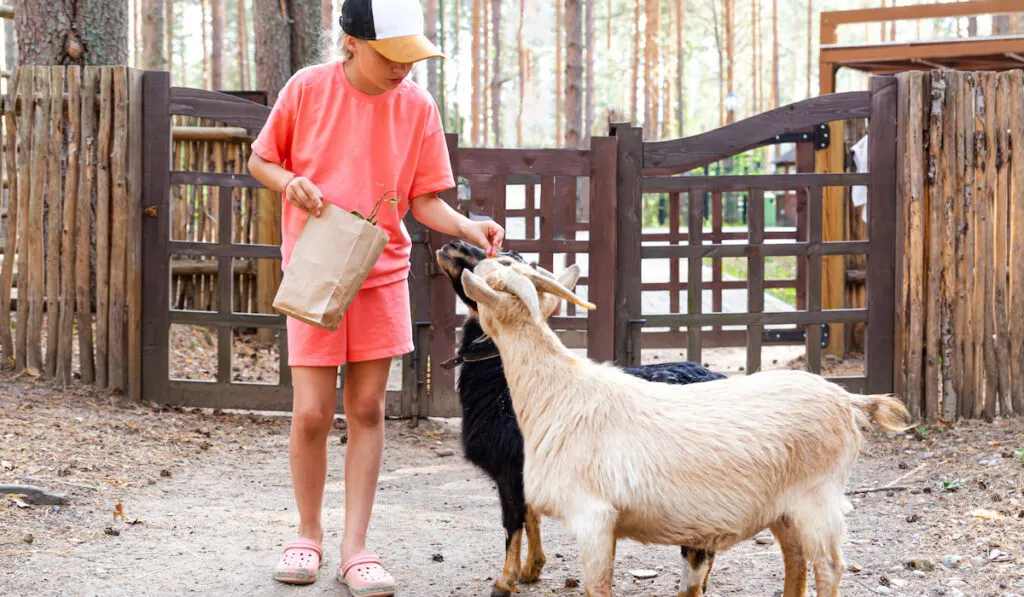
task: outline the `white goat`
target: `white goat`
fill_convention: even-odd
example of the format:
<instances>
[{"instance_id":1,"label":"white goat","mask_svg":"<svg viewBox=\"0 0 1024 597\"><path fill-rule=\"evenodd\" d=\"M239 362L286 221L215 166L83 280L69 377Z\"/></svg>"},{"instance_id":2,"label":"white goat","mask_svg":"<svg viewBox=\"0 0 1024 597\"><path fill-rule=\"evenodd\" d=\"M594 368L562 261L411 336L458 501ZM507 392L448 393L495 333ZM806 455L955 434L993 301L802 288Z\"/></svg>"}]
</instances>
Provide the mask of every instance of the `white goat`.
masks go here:
<instances>
[{"instance_id":1,"label":"white goat","mask_svg":"<svg viewBox=\"0 0 1024 597\"><path fill-rule=\"evenodd\" d=\"M478 303L480 324L499 347L514 406L525 441L525 498L540 515L561 519L578 541L587 596L610 597L616 540L623 537L654 544L683 545L719 553L769 527L780 543L785 563L785 597L806 595L808 562L813 566L818 596L837 596L844 567L841 550L845 512L849 505L842 492L863 440L860 427L874 422L891 431L909 428L909 412L893 397L854 395L814 374L796 371L775 371L693 385L673 386L649 382L573 354L563 345L541 315L541 302L563 298L593 310L557 280L525 267L508 266L490 259L463 273L464 291ZM699 595L707 570L689 570L678 595ZM568 281L576 274L571 267L565 274Z\"/></svg>"}]
</instances>

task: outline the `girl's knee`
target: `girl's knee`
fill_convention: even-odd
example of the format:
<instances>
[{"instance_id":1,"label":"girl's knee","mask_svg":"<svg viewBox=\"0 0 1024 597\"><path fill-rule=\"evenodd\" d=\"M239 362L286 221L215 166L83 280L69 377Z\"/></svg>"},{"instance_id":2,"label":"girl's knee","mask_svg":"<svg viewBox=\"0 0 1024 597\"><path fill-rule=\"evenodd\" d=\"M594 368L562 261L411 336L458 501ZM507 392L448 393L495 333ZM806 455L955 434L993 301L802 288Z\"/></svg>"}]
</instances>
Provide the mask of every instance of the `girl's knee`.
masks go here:
<instances>
[{"instance_id":1,"label":"girl's knee","mask_svg":"<svg viewBox=\"0 0 1024 597\"><path fill-rule=\"evenodd\" d=\"M329 433L333 420L334 414L332 410L317 408L302 408L294 411L292 417L292 425L295 433L299 436L305 439L311 440L323 438Z\"/></svg>"},{"instance_id":2,"label":"girl's knee","mask_svg":"<svg viewBox=\"0 0 1024 597\"><path fill-rule=\"evenodd\" d=\"M364 427L376 427L383 424L384 414L384 402L382 398L376 395L357 395L352 396L346 405L346 418L349 424Z\"/></svg>"}]
</instances>

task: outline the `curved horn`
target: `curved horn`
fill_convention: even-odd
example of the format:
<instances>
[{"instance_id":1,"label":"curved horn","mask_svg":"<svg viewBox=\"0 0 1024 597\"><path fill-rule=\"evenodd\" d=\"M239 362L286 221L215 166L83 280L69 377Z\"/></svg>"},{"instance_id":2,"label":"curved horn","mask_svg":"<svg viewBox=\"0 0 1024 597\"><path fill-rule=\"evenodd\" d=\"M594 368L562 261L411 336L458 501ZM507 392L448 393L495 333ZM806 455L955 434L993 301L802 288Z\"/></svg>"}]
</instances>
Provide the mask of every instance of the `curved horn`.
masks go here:
<instances>
[{"instance_id":1,"label":"curved horn","mask_svg":"<svg viewBox=\"0 0 1024 597\"><path fill-rule=\"evenodd\" d=\"M521 264L516 264L510 269L529 279L538 290L552 294L575 304L587 310L596 310L595 305L580 298L558 280L553 277L549 278L539 272ZM574 285L579 278L579 268L577 264L573 264L563 272L562 277L568 283Z\"/></svg>"},{"instance_id":2,"label":"curved horn","mask_svg":"<svg viewBox=\"0 0 1024 597\"><path fill-rule=\"evenodd\" d=\"M513 270L506 273L500 277L504 283L507 290L522 300L527 307L531 316L535 322L539 322L543 319L541 314L537 289L531 281L524 276Z\"/></svg>"}]
</instances>

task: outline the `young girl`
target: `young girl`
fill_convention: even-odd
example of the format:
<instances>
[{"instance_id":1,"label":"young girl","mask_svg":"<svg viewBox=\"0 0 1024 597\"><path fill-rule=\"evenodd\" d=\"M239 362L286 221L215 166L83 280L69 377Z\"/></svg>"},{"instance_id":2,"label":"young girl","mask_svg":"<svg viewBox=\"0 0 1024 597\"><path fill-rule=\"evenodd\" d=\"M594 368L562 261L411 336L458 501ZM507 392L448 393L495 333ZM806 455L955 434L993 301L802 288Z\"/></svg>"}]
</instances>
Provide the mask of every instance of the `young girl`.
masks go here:
<instances>
[{"instance_id":1,"label":"young girl","mask_svg":"<svg viewBox=\"0 0 1024 597\"><path fill-rule=\"evenodd\" d=\"M287 324L289 359L294 386L293 415L290 438L290 467L300 520L297 538L287 543L273 577L284 583L314 583L323 557L321 509L327 469L327 438L333 422L338 366L348 363L343 399L349 434L345 460L345 524L337 578L354 596L379 597L394 595L396 584L377 556L366 548L366 537L381 463L384 438L384 402L391 359L413 351L408 281L411 241L401 219L410 208L418 221L444 234L461 237L497 254L505 232L494 221L470 221L437 197L437 193L455 187L439 113L430 95L407 79L413 62L442 56L425 35L419 0L344 0L340 21L344 35L344 60L306 68L295 74L281 91L265 127L252 146L250 172L263 186L283 192L282 265L286 267L306 217L318 217L324 201L366 214L384 193L400 197L394 209L387 203L378 211L378 225L390 235L388 244L334 334L289 318Z\"/></svg>"}]
</instances>

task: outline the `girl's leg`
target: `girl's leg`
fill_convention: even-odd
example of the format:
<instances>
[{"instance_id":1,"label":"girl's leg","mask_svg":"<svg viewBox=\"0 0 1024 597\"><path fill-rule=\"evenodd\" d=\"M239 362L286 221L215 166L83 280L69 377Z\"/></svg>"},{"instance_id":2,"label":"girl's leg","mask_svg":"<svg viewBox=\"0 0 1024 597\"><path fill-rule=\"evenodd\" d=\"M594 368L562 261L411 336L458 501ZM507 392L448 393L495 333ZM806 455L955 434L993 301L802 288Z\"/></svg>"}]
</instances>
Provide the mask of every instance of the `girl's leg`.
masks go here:
<instances>
[{"instance_id":1,"label":"girl's leg","mask_svg":"<svg viewBox=\"0 0 1024 597\"><path fill-rule=\"evenodd\" d=\"M336 382L338 371L337 367L292 367L294 394L293 413L290 437L290 464L296 501L300 517L299 536L321 543L323 534L321 512L327 469L327 438L331 428L335 411Z\"/></svg>"},{"instance_id":2,"label":"girl's leg","mask_svg":"<svg viewBox=\"0 0 1024 597\"><path fill-rule=\"evenodd\" d=\"M387 383L391 361L391 357L374 360L348 363L344 388L344 405L348 427L349 438L346 449L345 470L345 526L341 549L342 563L365 549L367 532L373 505L382 457L384 441L384 413Z\"/></svg>"}]
</instances>

